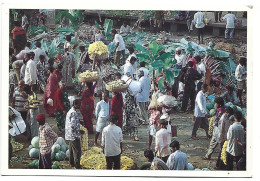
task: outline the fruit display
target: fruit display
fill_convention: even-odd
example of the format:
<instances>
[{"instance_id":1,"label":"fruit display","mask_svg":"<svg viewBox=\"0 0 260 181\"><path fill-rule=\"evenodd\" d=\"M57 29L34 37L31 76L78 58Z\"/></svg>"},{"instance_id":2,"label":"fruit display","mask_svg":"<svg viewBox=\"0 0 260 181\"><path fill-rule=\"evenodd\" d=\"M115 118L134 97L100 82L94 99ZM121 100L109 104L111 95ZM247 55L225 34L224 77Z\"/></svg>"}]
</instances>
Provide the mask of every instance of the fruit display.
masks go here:
<instances>
[{"instance_id":1,"label":"fruit display","mask_svg":"<svg viewBox=\"0 0 260 181\"><path fill-rule=\"evenodd\" d=\"M208 135L212 136L213 130L214 125L213 127L213 125L215 117L216 116L214 116L210 118L209 124Z\"/></svg>"},{"instance_id":2,"label":"fruit display","mask_svg":"<svg viewBox=\"0 0 260 181\"><path fill-rule=\"evenodd\" d=\"M107 58L108 56L108 52L109 52L107 47L102 41L98 41L96 42L95 42L89 45L88 51L90 59L95 60L103 60Z\"/></svg>"},{"instance_id":3,"label":"fruit display","mask_svg":"<svg viewBox=\"0 0 260 181\"><path fill-rule=\"evenodd\" d=\"M23 145L20 143L16 142L13 140L11 140L12 148L13 148L13 152L15 152L23 149Z\"/></svg>"},{"instance_id":4,"label":"fruit display","mask_svg":"<svg viewBox=\"0 0 260 181\"><path fill-rule=\"evenodd\" d=\"M124 81L120 80L115 80L117 81L113 81L106 84L106 88L108 91L115 92L120 92L125 91L128 87L127 83L126 85Z\"/></svg>"},{"instance_id":5,"label":"fruit display","mask_svg":"<svg viewBox=\"0 0 260 181\"><path fill-rule=\"evenodd\" d=\"M80 74L79 74L78 78L79 82L91 82L95 81L99 79L99 75L98 72L94 71L92 72L88 70L86 70L86 71Z\"/></svg>"},{"instance_id":6,"label":"fruit display","mask_svg":"<svg viewBox=\"0 0 260 181\"><path fill-rule=\"evenodd\" d=\"M221 159L226 166L227 164L227 159L226 156L227 158L226 151L228 144L229 141L225 141L222 148L221 155Z\"/></svg>"}]
</instances>

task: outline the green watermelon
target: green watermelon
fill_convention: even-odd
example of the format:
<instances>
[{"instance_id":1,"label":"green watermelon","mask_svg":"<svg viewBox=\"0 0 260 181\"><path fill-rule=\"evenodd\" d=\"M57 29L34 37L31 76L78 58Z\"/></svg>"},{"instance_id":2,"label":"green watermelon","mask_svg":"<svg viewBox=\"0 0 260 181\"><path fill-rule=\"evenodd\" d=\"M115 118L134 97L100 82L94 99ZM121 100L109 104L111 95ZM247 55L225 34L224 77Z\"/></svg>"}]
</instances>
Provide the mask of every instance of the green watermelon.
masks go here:
<instances>
[{"instance_id":1,"label":"green watermelon","mask_svg":"<svg viewBox=\"0 0 260 181\"><path fill-rule=\"evenodd\" d=\"M226 108L231 106L234 105L230 102L226 103L225 106Z\"/></svg>"},{"instance_id":2,"label":"green watermelon","mask_svg":"<svg viewBox=\"0 0 260 181\"><path fill-rule=\"evenodd\" d=\"M55 153L53 152L51 152L51 160L54 160L55 158Z\"/></svg>"},{"instance_id":3,"label":"green watermelon","mask_svg":"<svg viewBox=\"0 0 260 181\"><path fill-rule=\"evenodd\" d=\"M230 106L233 110L235 113L237 111L237 107L235 105L231 105L233 106Z\"/></svg>"},{"instance_id":4,"label":"green watermelon","mask_svg":"<svg viewBox=\"0 0 260 181\"><path fill-rule=\"evenodd\" d=\"M39 167L39 161L37 160L34 165L34 168L38 169Z\"/></svg>"},{"instance_id":5,"label":"green watermelon","mask_svg":"<svg viewBox=\"0 0 260 181\"><path fill-rule=\"evenodd\" d=\"M30 151L33 147L31 144L28 148L28 151Z\"/></svg>"},{"instance_id":6,"label":"green watermelon","mask_svg":"<svg viewBox=\"0 0 260 181\"><path fill-rule=\"evenodd\" d=\"M53 166L54 165L58 167L59 166L59 162L58 161L54 161L56 162L53 162Z\"/></svg>"},{"instance_id":7,"label":"green watermelon","mask_svg":"<svg viewBox=\"0 0 260 181\"><path fill-rule=\"evenodd\" d=\"M31 168L31 169L35 167L35 162L38 160L36 160L32 161L32 162L28 164L29 168Z\"/></svg>"},{"instance_id":8,"label":"green watermelon","mask_svg":"<svg viewBox=\"0 0 260 181\"><path fill-rule=\"evenodd\" d=\"M214 104L210 103L206 103L206 107L209 111L210 110L214 107Z\"/></svg>"},{"instance_id":9,"label":"green watermelon","mask_svg":"<svg viewBox=\"0 0 260 181\"><path fill-rule=\"evenodd\" d=\"M31 140L31 144L34 148L38 148L39 146L39 138L40 137L36 136Z\"/></svg>"},{"instance_id":10,"label":"green watermelon","mask_svg":"<svg viewBox=\"0 0 260 181\"><path fill-rule=\"evenodd\" d=\"M54 144L51 149L52 151L52 152L56 153L60 151L60 145L58 144Z\"/></svg>"},{"instance_id":11,"label":"green watermelon","mask_svg":"<svg viewBox=\"0 0 260 181\"><path fill-rule=\"evenodd\" d=\"M59 161L61 161L65 159L66 155L64 152L60 151L55 154L55 159Z\"/></svg>"},{"instance_id":12,"label":"green watermelon","mask_svg":"<svg viewBox=\"0 0 260 181\"><path fill-rule=\"evenodd\" d=\"M211 115L209 116L213 116L216 112L216 109L211 109L209 114Z\"/></svg>"},{"instance_id":13,"label":"green watermelon","mask_svg":"<svg viewBox=\"0 0 260 181\"><path fill-rule=\"evenodd\" d=\"M32 148L29 153L29 156L32 158L39 158L39 153L40 155L39 149L35 148Z\"/></svg>"},{"instance_id":14,"label":"green watermelon","mask_svg":"<svg viewBox=\"0 0 260 181\"><path fill-rule=\"evenodd\" d=\"M52 165L52 169L58 169L58 166L54 165Z\"/></svg>"},{"instance_id":15,"label":"green watermelon","mask_svg":"<svg viewBox=\"0 0 260 181\"><path fill-rule=\"evenodd\" d=\"M241 112L242 114L242 109L238 106L236 106L237 111Z\"/></svg>"},{"instance_id":16,"label":"green watermelon","mask_svg":"<svg viewBox=\"0 0 260 181\"><path fill-rule=\"evenodd\" d=\"M62 144L60 150L64 152L66 152L67 148L67 146L63 144L63 146Z\"/></svg>"}]
</instances>

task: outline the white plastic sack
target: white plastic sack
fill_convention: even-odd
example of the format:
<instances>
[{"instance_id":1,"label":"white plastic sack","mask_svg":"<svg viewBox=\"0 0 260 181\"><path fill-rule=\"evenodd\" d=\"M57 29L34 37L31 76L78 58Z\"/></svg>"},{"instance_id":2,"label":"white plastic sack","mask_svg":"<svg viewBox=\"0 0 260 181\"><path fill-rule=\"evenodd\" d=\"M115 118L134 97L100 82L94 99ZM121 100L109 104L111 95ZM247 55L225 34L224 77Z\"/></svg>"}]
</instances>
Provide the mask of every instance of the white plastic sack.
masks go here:
<instances>
[{"instance_id":1,"label":"white plastic sack","mask_svg":"<svg viewBox=\"0 0 260 181\"><path fill-rule=\"evenodd\" d=\"M171 107L177 106L177 102L175 97L168 95L162 95L164 96L160 96L157 100L158 102L166 106Z\"/></svg>"},{"instance_id":2,"label":"white plastic sack","mask_svg":"<svg viewBox=\"0 0 260 181\"><path fill-rule=\"evenodd\" d=\"M47 101L47 105L48 104L51 106L53 106L53 101L50 97Z\"/></svg>"},{"instance_id":3,"label":"white plastic sack","mask_svg":"<svg viewBox=\"0 0 260 181\"><path fill-rule=\"evenodd\" d=\"M20 134L25 132L26 130L26 125L23 119L22 118L20 113L11 107L9 105L9 109L13 110L12 111L16 116L12 121L10 120L11 123L9 124L13 127L9 130L9 134L13 136L15 136L20 135Z\"/></svg>"},{"instance_id":4,"label":"white plastic sack","mask_svg":"<svg viewBox=\"0 0 260 181\"><path fill-rule=\"evenodd\" d=\"M140 92L141 88L141 83L137 81L133 80L125 75L124 74L121 78L121 80L125 81L127 85L128 84L129 85L128 90L132 96L134 96L138 93Z\"/></svg>"}]
</instances>

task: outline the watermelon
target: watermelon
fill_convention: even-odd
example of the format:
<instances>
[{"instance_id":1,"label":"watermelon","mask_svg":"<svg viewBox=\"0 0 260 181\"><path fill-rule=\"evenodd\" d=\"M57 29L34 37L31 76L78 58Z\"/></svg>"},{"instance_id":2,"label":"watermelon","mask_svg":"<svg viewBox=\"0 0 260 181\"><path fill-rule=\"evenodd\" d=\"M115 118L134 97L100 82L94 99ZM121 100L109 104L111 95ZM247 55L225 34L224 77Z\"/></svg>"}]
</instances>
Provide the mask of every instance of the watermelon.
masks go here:
<instances>
[{"instance_id":1,"label":"watermelon","mask_svg":"<svg viewBox=\"0 0 260 181\"><path fill-rule=\"evenodd\" d=\"M226 108L231 106L234 105L230 102L226 103L225 106Z\"/></svg>"},{"instance_id":2,"label":"watermelon","mask_svg":"<svg viewBox=\"0 0 260 181\"><path fill-rule=\"evenodd\" d=\"M206 109L207 114L209 114L210 113L209 109Z\"/></svg>"},{"instance_id":3,"label":"watermelon","mask_svg":"<svg viewBox=\"0 0 260 181\"><path fill-rule=\"evenodd\" d=\"M211 171L207 168L203 168L202 171Z\"/></svg>"},{"instance_id":4,"label":"watermelon","mask_svg":"<svg viewBox=\"0 0 260 181\"><path fill-rule=\"evenodd\" d=\"M206 103L206 107L209 111L210 110L214 107L214 104L210 103Z\"/></svg>"},{"instance_id":5,"label":"watermelon","mask_svg":"<svg viewBox=\"0 0 260 181\"><path fill-rule=\"evenodd\" d=\"M32 161L32 162L28 164L29 168L31 168L31 169L35 167L35 162L38 160L36 160Z\"/></svg>"},{"instance_id":6,"label":"watermelon","mask_svg":"<svg viewBox=\"0 0 260 181\"><path fill-rule=\"evenodd\" d=\"M187 167L189 167L186 169L190 170L194 170L194 168L192 164L190 163L189 162Z\"/></svg>"},{"instance_id":7,"label":"watermelon","mask_svg":"<svg viewBox=\"0 0 260 181\"><path fill-rule=\"evenodd\" d=\"M241 112L242 114L242 109L238 106L236 106L237 111Z\"/></svg>"},{"instance_id":8,"label":"watermelon","mask_svg":"<svg viewBox=\"0 0 260 181\"><path fill-rule=\"evenodd\" d=\"M39 146L39 138L40 137L36 136L31 140L31 144L34 148L38 148Z\"/></svg>"},{"instance_id":9,"label":"watermelon","mask_svg":"<svg viewBox=\"0 0 260 181\"><path fill-rule=\"evenodd\" d=\"M58 166L54 165L52 165L52 169L58 169Z\"/></svg>"},{"instance_id":10,"label":"watermelon","mask_svg":"<svg viewBox=\"0 0 260 181\"><path fill-rule=\"evenodd\" d=\"M69 148L66 152L66 159L69 159L69 153L70 155L69 150Z\"/></svg>"},{"instance_id":11,"label":"watermelon","mask_svg":"<svg viewBox=\"0 0 260 181\"><path fill-rule=\"evenodd\" d=\"M58 137L55 143L55 144L59 144L60 146L67 143L65 141L63 138L64 137Z\"/></svg>"},{"instance_id":12,"label":"watermelon","mask_svg":"<svg viewBox=\"0 0 260 181\"><path fill-rule=\"evenodd\" d=\"M195 171L201 171L201 169L197 168L196 167Z\"/></svg>"},{"instance_id":13,"label":"watermelon","mask_svg":"<svg viewBox=\"0 0 260 181\"><path fill-rule=\"evenodd\" d=\"M55 154L55 159L59 161L61 161L65 159L66 155L64 152L60 151Z\"/></svg>"},{"instance_id":14,"label":"watermelon","mask_svg":"<svg viewBox=\"0 0 260 181\"><path fill-rule=\"evenodd\" d=\"M60 145L58 144L54 144L51 149L52 151L52 152L56 153L60 151Z\"/></svg>"},{"instance_id":15,"label":"watermelon","mask_svg":"<svg viewBox=\"0 0 260 181\"><path fill-rule=\"evenodd\" d=\"M53 152L51 152L51 160L54 160L55 158L55 153Z\"/></svg>"},{"instance_id":16,"label":"watermelon","mask_svg":"<svg viewBox=\"0 0 260 181\"><path fill-rule=\"evenodd\" d=\"M28 148L28 151L30 151L33 147L31 144Z\"/></svg>"},{"instance_id":17,"label":"watermelon","mask_svg":"<svg viewBox=\"0 0 260 181\"><path fill-rule=\"evenodd\" d=\"M56 165L58 167L59 166L59 162L57 161L53 162L53 165Z\"/></svg>"},{"instance_id":18,"label":"watermelon","mask_svg":"<svg viewBox=\"0 0 260 181\"><path fill-rule=\"evenodd\" d=\"M235 113L237 111L237 107L235 105L231 105L233 106L230 106L233 110Z\"/></svg>"},{"instance_id":19,"label":"watermelon","mask_svg":"<svg viewBox=\"0 0 260 181\"><path fill-rule=\"evenodd\" d=\"M216 109L211 109L210 112L210 116L212 116L216 113Z\"/></svg>"},{"instance_id":20,"label":"watermelon","mask_svg":"<svg viewBox=\"0 0 260 181\"><path fill-rule=\"evenodd\" d=\"M67 146L63 144L62 146L61 144L60 150L64 152L66 152L67 148Z\"/></svg>"},{"instance_id":21,"label":"watermelon","mask_svg":"<svg viewBox=\"0 0 260 181\"><path fill-rule=\"evenodd\" d=\"M37 160L34 165L34 168L37 168L38 170L39 166L39 161Z\"/></svg>"},{"instance_id":22,"label":"watermelon","mask_svg":"<svg viewBox=\"0 0 260 181\"><path fill-rule=\"evenodd\" d=\"M40 153L38 148L32 148L29 153L29 156L32 158L39 158L39 155Z\"/></svg>"}]
</instances>

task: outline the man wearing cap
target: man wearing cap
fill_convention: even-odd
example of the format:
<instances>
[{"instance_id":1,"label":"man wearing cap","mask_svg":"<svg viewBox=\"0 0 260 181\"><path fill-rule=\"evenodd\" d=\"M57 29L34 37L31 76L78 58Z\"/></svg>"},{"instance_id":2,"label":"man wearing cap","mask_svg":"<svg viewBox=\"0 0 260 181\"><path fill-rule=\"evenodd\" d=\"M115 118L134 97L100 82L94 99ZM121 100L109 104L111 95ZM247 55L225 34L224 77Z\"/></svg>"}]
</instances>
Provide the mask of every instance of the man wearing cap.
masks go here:
<instances>
[{"instance_id":1,"label":"man wearing cap","mask_svg":"<svg viewBox=\"0 0 260 181\"><path fill-rule=\"evenodd\" d=\"M120 170L120 159L122 151L122 146L123 136L122 131L120 127L116 126L116 124L118 121L118 117L116 114L112 114L110 118L110 124L103 129L102 134L102 142L101 146L103 147L103 153L105 154L107 167L108 170L112 170L112 167L115 171L115 169Z\"/></svg>"},{"instance_id":2,"label":"man wearing cap","mask_svg":"<svg viewBox=\"0 0 260 181\"><path fill-rule=\"evenodd\" d=\"M159 122L159 126L160 130L156 133L155 140L155 151L156 155L160 158L165 162L166 162L170 154L170 148L169 146L171 142L171 135L170 135L168 130L167 129L168 121L167 121L164 119L160 119Z\"/></svg>"},{"instance_id":3,"label":"man wearing cap","mask_svg":"<svg viewBox=\"0 0 260 181\"><path fill-rule=\"evenodd\" d=\"M175 58L177 61L177 62L175 66L177 69L181 69L186 66L186 62L185 55L182 54L182 50L181 47L177 47L179 48L176 48L175 54Z\"/></svg>"},{"instance_id":4,"label":"man wearing cap","mask_svg":"<svg viewBox=\"0 0 260 181\"><path fill-rule=\"evenodd\" d=\"M171 170L187 170L188 166L188 162L187 155L179 150L180 146L179 142L177 141L173 141L170 145L172 153L169 157L166 164L170 171Z\"/></svg>"},{"instance_id":5,"label":"man wearing cap","mask_svg":"<svg viewBox=\"0 0 260 181\"><path fill-rule=\"evenodd\" d=\"M45 115L42 113L41 113L36 116L36 120L39 124L39 133L38 131L39 139L39 147L40 151L39 162L39 169L51 169L52 164L51 157L51 148L56 141L58 137L57 135L52 129L49 125L49 124L45 122Z\"/></svg>"}]
</instances>

